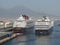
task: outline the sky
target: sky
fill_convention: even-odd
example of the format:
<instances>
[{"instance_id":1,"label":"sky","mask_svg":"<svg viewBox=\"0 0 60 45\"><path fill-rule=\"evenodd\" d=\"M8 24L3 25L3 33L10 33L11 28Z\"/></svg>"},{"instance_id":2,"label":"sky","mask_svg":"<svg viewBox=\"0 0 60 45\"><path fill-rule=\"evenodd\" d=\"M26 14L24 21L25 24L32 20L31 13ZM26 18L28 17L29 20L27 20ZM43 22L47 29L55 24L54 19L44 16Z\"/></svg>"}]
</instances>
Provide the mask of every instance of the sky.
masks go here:
<instances>
[{"instance_id":1,"label":"sky","mask_svg":"<svg viewBox=\"0 0 60 45\"><path fill-rule=\"evenodd\" d=\"M54 15L58 16L57 15L59 16L60 14L60 0L0 0L0 8L6 8L7 9L12 8L16 6L24 6L32 10L40 13L44 13Z\"/></svg>"}]
</instances>

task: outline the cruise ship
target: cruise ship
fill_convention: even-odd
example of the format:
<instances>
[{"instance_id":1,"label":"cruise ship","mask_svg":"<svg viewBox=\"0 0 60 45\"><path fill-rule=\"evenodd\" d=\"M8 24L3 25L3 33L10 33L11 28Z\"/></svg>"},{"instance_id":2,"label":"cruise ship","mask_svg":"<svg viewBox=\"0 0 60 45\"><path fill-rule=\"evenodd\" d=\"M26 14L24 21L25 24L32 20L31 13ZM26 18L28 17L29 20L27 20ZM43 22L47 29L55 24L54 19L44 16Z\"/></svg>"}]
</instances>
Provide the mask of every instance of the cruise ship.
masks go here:
<instances>
[{"instance_id":1,"label":"cruise ship","mask_svg":"<svg viewBox=\"0 0 60 45\"><path fill-rule=\"evenodd\" d=\"M38 34L50 34L53 30L54 21L49 18L50 17L44 16L43 17L36 20L35 25L35 33Z\"/></svg>"},{"instance_id":2,"label":"cruise ship","mask_svg":"<svg viewBox=\"0 0 60 45\"><path fill-rule=\"evenodd\" d=\"M13 26L14 32L18 33L16 32L20 33L24 33L26 30L26 29L34 27L34 22L33 21L29 16L25 15L21 15L18 19L17 18L13 24Z\"/></svg>"}]
</instances>

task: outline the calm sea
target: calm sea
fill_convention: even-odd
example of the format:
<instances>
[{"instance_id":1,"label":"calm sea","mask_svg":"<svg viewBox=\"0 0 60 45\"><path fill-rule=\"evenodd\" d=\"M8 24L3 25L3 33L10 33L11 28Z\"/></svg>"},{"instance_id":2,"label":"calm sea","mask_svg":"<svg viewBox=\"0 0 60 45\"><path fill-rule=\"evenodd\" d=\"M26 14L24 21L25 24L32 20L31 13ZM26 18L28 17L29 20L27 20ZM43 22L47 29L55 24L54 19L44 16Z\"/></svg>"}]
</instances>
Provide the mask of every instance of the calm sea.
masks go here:
<instances>
[{"instance_id":1,"label":"calm sea","mask_svg":"<svg viewBox=\"0 0 60 45\"><path fill-rule=\"evenodd\" d=\"M60 45L60 26L58 26L58 23L60 23L60 21L55 21L54 26L54 28L52 34L51 34L47 36L48 35L42 36L44 35L38 36L33 34L29 34L21 36L18 37L14 39L3 44L4 45ZM28 28L28 30L29 30L29 29Z\"/></svg>"}]
</instances>

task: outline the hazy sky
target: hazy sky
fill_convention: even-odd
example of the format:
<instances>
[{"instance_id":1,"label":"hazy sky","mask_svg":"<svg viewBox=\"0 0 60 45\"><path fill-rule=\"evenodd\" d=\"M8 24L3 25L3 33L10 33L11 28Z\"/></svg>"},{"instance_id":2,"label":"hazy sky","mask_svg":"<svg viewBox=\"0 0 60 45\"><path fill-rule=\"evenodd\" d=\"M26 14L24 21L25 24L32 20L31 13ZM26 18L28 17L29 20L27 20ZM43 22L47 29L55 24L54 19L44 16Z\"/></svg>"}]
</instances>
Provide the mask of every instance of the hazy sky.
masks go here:
<instances>
[{"instance_id":1,"label":"hazy sky","mask_svg":"<svg viewBox=\"0 0 60 45\"><path fill-rule=\"evenodd\" d=\"M60 15L60 0L0 0L0 7L3 8L11 8L17 6L24 6L34 11L44 13L55 15Z\"/></svg>"}]
</instances>

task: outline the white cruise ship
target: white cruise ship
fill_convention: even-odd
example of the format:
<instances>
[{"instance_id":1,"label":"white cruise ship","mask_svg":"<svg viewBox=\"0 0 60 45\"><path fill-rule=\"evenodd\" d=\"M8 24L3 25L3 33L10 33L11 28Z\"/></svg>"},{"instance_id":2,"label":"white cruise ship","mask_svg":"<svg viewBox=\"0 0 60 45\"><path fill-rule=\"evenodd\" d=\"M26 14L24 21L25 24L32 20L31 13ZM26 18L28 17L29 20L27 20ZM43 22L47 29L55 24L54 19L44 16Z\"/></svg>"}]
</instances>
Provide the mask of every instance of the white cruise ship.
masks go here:
<instances>
[{"instance_id":1,"label":"white cruise ship","mask_svg":"<svg viewBox=\"0 0 60 45\"><path fill-rule=\"evenodd\" d=\"M16 32L25 32L25 29L34 27L34 25L33 20L29 17L25 15L21 15L13 24L13 27Z\"/></svg>"},{"instance_id":2,"label":"white cruise ship","mask_svg":"<svg viewBox=\"0 0 60 45\"><path fill-rule=\"evenodd\" d=\"M35 32L38 34L50 34L52 32L53 26L54 22L53 24L54 20L53 22L49 17L43 16L41 20L40 18L36 20L35 25Z\"/></svg>"}]
</instances>

